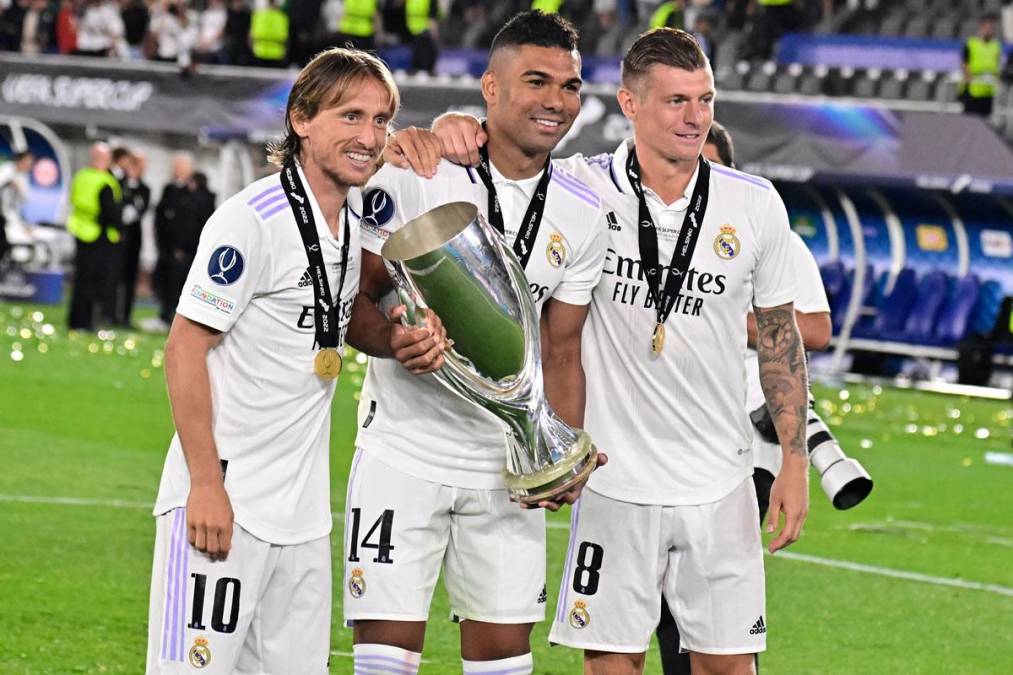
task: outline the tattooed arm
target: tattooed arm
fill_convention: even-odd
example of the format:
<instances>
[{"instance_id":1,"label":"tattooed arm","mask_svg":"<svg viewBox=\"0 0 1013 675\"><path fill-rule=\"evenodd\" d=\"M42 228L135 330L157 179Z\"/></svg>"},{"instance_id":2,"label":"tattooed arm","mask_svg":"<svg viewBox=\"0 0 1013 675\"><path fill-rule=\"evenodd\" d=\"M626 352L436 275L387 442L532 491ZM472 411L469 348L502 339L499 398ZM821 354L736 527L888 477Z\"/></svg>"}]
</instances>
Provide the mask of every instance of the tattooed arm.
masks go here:
<instances>
[{"instance_id":1,"label":"tattooed arm","mask_svg":"<svg viewBox=\"0 0 1013 675\"><path fill-rule=\"evenodd\" d=\"M808 389L804 350L796 321L792 303L768 308L754 307L757 326L757 351L761 384L782 448L784 458L781 471L772 486L767 531L774 532L782 511L785 515L785 525L769 547L772 553L791 544L799 538L808 510L808 455L806 447L806 427L808 403Z\"/></svg>"}]
</instances>

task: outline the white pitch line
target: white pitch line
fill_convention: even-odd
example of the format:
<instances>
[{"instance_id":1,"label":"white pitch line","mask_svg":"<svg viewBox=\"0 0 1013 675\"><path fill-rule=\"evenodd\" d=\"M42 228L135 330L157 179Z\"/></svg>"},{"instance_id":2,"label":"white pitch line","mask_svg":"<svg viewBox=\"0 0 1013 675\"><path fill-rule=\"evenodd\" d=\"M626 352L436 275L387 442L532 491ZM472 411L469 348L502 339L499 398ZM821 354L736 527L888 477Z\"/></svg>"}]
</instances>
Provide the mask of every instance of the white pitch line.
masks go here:
<instances>
[{"instance_id":1,"label":"white pitch line","mask_svg":"<svg viewBox=\"0 0 1013 675\"><path fill-rule=\"evenodd\" d=\"M990 592L1006 596L1013 597L1013 588L996 584L990 584L954 578L938 577L914 572L833 559L787 551L775 553L774 557L837 568L924 583L935 585Z\"/></svg>"},{"instance_id":2,"label":"white pitch line","mask_svg":"<svg viewBox=\"0 0 1013 675\"><path fill-rule=\"evenodd\" d=\"M900 579L933 585L983 591L1013 597L1013 588L1001 585L977 582L954 578L939 577L913 572L786 551L782 551L776 554L776 558L796 561ZM70 497L50 497L27 495L0 494L0 502L10 502L82 506L94 506L116 508L151 509L152 505L148 503L111 499L94 499ZM569 523L548 520L546 524L548 529L561 530L569 529ZM343 516L342 512L332 512L332 516L337 517Z\"/></svg>"}]
</instances>

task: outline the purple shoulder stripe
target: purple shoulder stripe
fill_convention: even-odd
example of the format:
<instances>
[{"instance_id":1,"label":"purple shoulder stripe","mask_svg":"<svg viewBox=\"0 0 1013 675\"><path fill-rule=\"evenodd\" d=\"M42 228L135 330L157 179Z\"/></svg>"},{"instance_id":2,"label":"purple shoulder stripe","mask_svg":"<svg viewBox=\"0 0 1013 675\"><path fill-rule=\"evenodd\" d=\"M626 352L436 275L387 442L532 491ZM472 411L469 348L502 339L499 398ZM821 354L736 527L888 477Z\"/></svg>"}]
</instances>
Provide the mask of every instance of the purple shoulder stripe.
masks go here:
<instances>
[{"instance_id":1,"label":"purple shoulder stripe","mask_svg":"<svg viewBox=\"0 0 1013 675\"><path fill-rule=\"evenodd\" d=\"M562 188L577 198L593 207L597 207L600 205L600 201L592 192L590 194L579 189L574 186L559 179L554 179L554 182Z\"/></svg>"},{"instance_id":2,"label":"purple shoulder stripe","mask_svg":"<svg viewBox=\"0 0 1013 675\"><path fill-rule=\"evenodd\" d=\"M279 183L261 192L249 200L247 204L256 208L260 205L256 203L271 195L282 191L283 187L280 182Z\"/></svg>"},{"instance_id":3,"label":"purple shoulder stripe","mask_svg":"<svg viewBox=\"0 0 1013 675\"><path fill-rule=\"evenodd\" d=\"M254 208L257 212L262 214L267 211L273 208L278 202L284 200L287 204L287 197L283 191L260 201Z\"/></svg>"},{"instance_id":4,"label":"purple shoulder stripe","mask_svg":"<svg viewBox=\"0 0 1013 675\"><path fill-rule=\"evenodd\" d=\"M725 167L711 163L711 169L716 172L723 175L749 183L767 190L771 187L769 183L759 178Z\"/></svg>"},{"instance_id":5,"label":"purple shoulder stripe","mask_svg":"<svg viewBox=\"0 0 1013 675\"><path fill-rule=\"evenodd\" d=\"M290 203L286 200L270 209L264 212L258 212L262 220L266 221L281 211L288 208Z\"/></svg>"},{"instance_id":6,"label":"purple shoulder stripe","mask_svg":"<svg viewBox=\"0 0 1013 675\"><path fill-rule=\"evenodd\" d=\"M574 194L582 196L585 200L597 207L600 203L600 199L596 193L588 186L578 179L565 173L561 170L557 169L553 171L552 178L569 191Z\"/></svg>"}]
</instances>

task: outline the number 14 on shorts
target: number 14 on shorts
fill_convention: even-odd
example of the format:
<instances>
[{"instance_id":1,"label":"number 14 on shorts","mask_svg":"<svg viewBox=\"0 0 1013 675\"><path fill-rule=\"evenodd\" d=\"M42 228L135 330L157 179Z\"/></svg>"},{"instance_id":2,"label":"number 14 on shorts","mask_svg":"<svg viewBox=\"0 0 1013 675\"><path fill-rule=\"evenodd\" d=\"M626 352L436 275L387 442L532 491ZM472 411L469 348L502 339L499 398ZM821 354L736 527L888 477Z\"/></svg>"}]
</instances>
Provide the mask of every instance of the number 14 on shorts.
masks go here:
<instances>
[{"instance_id":1,"label":"number 14 on shorts","mask_svg":"<svg viewBox=\"0 0 1013 675\"><path fill-rule=\"evenodd\" d=\"M394 514L394 509L385 509L372 525L360 542L359 537L361 517L361 508L351 508L351 514L348 562L360 562L359 549L373 549L377 551L376 555L373 559L374 563L392 564L394 562L390 554L394 547L391 543ZM379 529L377 544L372 541L376 534Z\"/></svg>"}]
</instances>

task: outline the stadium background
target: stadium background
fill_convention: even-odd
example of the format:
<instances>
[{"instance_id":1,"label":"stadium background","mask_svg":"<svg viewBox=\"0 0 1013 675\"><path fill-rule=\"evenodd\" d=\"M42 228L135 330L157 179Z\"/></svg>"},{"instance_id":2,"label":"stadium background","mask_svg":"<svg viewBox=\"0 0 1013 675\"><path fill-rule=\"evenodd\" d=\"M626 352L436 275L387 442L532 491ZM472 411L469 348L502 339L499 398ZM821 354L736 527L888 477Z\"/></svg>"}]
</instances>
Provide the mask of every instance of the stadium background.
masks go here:
<instances>
[{"instance_id":1,"label":"stadium background","mask_svg":"<svg viewBox=\"0 0 1013 675\"><path fill-rule=\"evenodd\" d=\"M833 309L834 345L812 363L819 409L849 454L861 460L878 483L870 499L852 511L835 513L813 480L813 509L803 541L768 562L771 631L765 673L926 672L1013 673L1013 477L1009 305L1013 287L1013 88L1000 84L991 119L963 115L958 98L960 47L984 13L996 11L1013 23L1013 6L990 0L799 3L806 16L766 54L759 12L746 15L739 26L732 0L687 3L686 11L704 5L719 91L716 115L733 133L741 168L774 179L788 206L792 224L818 259ZM0 672L139 672L143 655L153 521L147 513L172 427L161 372L163 336L132 331L66 332L63 299L73 246L63 231L69 175L84 164L89 143L105 138L147 154L154 200L168 179L171 152L192 152L221 200L264 172L262 143L276 133L294 71L57 55L0 53L0 157L27 145L36 157L23 219L37 239L0 277L0 458ZM446 109L481 112L476 82L485 60L481 48L453 44L470 34L455 7L478 5L490 29L508 4L449 3L434 72L408 73L412 48L395 38L378 50L397 72L405 106L397 123L424 125ZM610 34L601 30L585 52L583 113L558 154L610 152L629 130L614 101L618 57L598 52ZM343 378L335 400L332 473L334 512L341 513L362 361ZM636 16L621 13L635 3L568 2L560 9L588 27L614 4L613 42L618 48L646 25L658 3L644 3ZM456 634L442 596L434 605L423 672L447 672L456 669ZM537 673L579 672L578 653L544 646L545 626L535 631ZM549 579L558 579L566 538L566 517L550 518ZM350 634L338 626L336 604L332 672L349 672ZM154 253L149 245L143 259L150 269ZM652 652L648 673L660 667ZM142 306L135 320L154 314Z\"/></svg>"}]
</instances>

